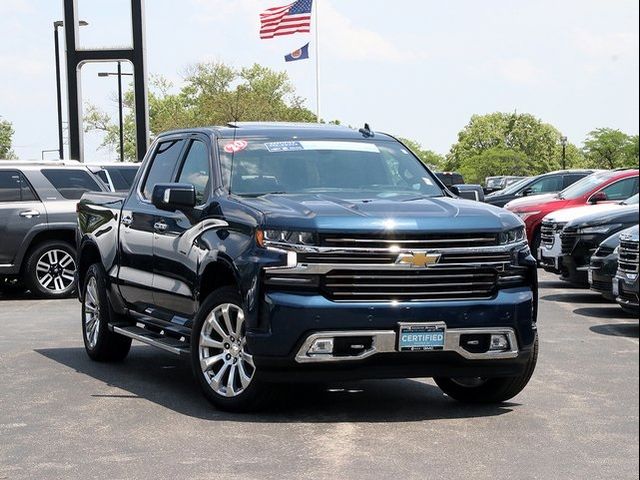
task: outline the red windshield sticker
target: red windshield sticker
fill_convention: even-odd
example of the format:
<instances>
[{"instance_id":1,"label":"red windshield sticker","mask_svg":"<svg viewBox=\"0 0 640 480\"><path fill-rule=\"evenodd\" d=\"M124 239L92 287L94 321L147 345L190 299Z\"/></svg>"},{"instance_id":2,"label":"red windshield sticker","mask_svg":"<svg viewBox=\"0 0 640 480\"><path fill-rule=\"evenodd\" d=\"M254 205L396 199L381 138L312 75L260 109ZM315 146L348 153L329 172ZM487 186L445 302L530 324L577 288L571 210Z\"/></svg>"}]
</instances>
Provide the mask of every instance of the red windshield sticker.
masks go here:
<instances>
[{"instance_id":1,"label":"red windshield sticker","mask_svg":"<svg viewBox=\"0 0 640 480\"><path fill-rule=\"evenodd\" d=\"M224 151L227 153L236 153L241 151L247 148L248 144L248 142L244 140L238 140L231 142L227 143L224 147Z\"/></svg>"}]
</instances>

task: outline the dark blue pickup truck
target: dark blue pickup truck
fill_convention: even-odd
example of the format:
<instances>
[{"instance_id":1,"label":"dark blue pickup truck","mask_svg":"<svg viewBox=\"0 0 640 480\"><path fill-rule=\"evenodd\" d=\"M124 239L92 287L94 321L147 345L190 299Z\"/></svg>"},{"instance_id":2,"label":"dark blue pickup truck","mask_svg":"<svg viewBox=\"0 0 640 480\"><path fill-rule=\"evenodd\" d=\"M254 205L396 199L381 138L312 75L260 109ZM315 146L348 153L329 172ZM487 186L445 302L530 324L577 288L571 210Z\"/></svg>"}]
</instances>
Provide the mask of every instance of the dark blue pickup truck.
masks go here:
<instances>
[{"instance_id":1,"label":"dark blue pickup truck","mask_svg":"<svg viewBox=\"0 0 640 480\"><path fill-rule=\"evenodd\" d=\"M456 198L398 139L371 130L319 125L235 123L226 126L169 132L159 136L149 150L130 192L85 194L78 206L78 273L84 343L91 359L116 362L127 355L132 339L189 357L205 396L221 409L251 410L268 398L277 383L372 378L433 377L444 392L457 400L471 402L502 402L518 394L529 381L537 361L537 267L526 242L522 221L504 209Z\"/></svg>"}]
</instances>

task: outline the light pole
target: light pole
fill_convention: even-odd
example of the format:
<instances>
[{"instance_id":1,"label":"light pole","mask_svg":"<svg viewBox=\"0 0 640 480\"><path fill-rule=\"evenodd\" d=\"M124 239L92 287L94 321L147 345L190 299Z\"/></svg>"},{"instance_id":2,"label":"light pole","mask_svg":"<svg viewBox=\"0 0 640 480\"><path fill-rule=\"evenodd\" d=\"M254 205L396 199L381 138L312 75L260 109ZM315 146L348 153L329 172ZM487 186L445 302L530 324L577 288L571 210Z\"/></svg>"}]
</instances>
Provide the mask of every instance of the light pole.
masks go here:
<instances>
[{"instance_id":1,"label":"light pole","mask_svg":"<svg viewBox=\"0 0 640 480\"><path fill-rule=\"evenodd\" d=\"M567 136L561 136L560 141L561 141L562 149L562 170L566 169L566 150L567 140L568 140Z\"/></svg>"},{"instance_id":2,"label":"light pole","mask_svg":"<svg viewBox=\"0 0 640 480\"><path fill-rule=\"evenodd\" d=\"M133 76L133 73L123 73L121 70L121 62L117 62L117 72L99 72L98 75L99 77L118 76L118 93L119 115L119 139L120 161L124 163L124 146L123 123L123 107L122 84L122 76Z\"/></svg>"},{"instance_id":3,"label":"light pole","mask_svg":"<svg viewBox=\"0 0 640 480\"><path fill-rule=\"evenodd\" d=\"M64 21L53 21L54 33L55 64L56 74L57 109L58 125L58 151L60 160L64 158L63 139L62 114L61 83L60 67L59 42L58 28L64 25ZM88 22L80 20L79 22L79 26L87 26Z\"/></svg>"}]
</instances>

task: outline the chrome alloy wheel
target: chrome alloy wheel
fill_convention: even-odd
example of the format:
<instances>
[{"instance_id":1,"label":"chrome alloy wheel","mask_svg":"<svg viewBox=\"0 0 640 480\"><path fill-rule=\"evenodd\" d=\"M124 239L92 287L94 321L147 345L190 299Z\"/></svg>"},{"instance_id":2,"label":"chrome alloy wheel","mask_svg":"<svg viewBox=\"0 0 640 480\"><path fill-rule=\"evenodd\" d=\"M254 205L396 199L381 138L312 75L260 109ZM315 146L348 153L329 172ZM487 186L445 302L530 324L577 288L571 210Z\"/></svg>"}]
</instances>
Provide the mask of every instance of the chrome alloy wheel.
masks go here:
<instances>
[{"instance_id":1,"label":"chrome alloy wheel","mask_svg":"<svg viewBox=\"0 0 640 480\"><path fill-rule=\"evenodd\" d=\"M255 372L255 367L252 356L246 350L244 315L242 309L236 305L228 303L216 306L204 321L199 340L199 359L202 373L208 384L215 393L224 397L234 397L240 395L250 384Z\"/></svg>"},{"instance_id":2,"label":"chrome alloy wheel","mask_svg":"<svg viewBox=\"0 0 640 480\"><path fill-rule=\"evenodd\" d=\"M61 292L69 289L75 280L76 265L72 255L65 251L60 249L53 249L45 252L38 260L36 267L36 276L39 283L45 289L55 292Z\"/></svg>"},{"instance_id":3,"label":"chrome alloy wheel","mask_svg":"<svg viewBox=\"0 0 640 480\"><path fill-rule=\"evenodd\" d=\"M85 337L90 348L95 348L97 342L100 324L100 308L97 289L97 283L95 277L92 276L88 281L84 298L84 331Z\"/></svg>"}]
</instances>

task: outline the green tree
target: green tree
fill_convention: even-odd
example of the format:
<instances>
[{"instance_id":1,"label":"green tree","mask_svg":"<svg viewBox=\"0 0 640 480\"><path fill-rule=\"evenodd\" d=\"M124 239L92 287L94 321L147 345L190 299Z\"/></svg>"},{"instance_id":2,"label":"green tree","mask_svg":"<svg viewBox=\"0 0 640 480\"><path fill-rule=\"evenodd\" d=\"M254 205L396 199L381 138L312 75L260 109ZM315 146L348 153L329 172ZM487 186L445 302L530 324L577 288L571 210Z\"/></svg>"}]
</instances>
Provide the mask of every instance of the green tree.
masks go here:
<instances>
[{"instance_id":1,"label":"green tree","mask_svg":"<svg viewBox=\"0 0 640 480\"><path fill-rule=\"evenodd\" d=\"M438 170L442 167L441 166L444 161L444 157L437 153L427 149L425 149L417 142L409 139L403 138L398 139L403 143L426 165L433 169Z\"/></svg>"},{"instance_id":2,"label":"green tree","mask_svg":"<svg viewBox=\"0 0 640 480\"><path fill-rule=\"evenodd\" d=\"M630 136L619 130L608 128L600 128L589 132L585 141L583 149L587 164L592 167L597 168L606 168L610 169L615 168L638 166L638 135Z\"/></svg>"},{"instance_id":3,"label":"green tree","mask_svg":"<svg viewBox=\"0 0 640 480\"><path fill-rule=\"evenodd\" d=\"M10 159L17 158L11 148L12 146L12 141L14 130L10 121L4 120L0 116L0 159Z\"/></svg>"},{"instance_id":4,"label":"green tree","mask_svg":"<svg viewBox=\"0 0 640 480\"><path fill-rule=\"evenodd\" d=\"M315 122L315 116L304 104L304 99L298 96L286 73L278 72L256 64L250 67L237 70L222 63L200 63L187 68L185 84L179 91L172 93L173 85L161 76L154 76L150 83L149 108L150 133L152 138L159 133L171 129L210 125L222 125L234 121L272 121ZM109 115L92 105L87 105L85 117L85 131L103 131L105 135L102 145L118 152L119 129ZM135 161L135 119L133 111L134 97L132 90L125 92L124 101L127 113L125 119L125 159Z\"/></svg>"},{"instance_id":5,"label":"green tree","mask_svg":"<svg viewBox=\"0 0 640 480\"><path fill-rule=\"evenodd\" d=\"M459 132L457 143L453 145L443 165L448 170L458 170L464 167L468 177L479 180L487 176L505 174L533 175L561 168L561 157L560 132L554 127L529 114L495 112L490 114L473 116L468 124ZM567 148L567 166L578 166L582 161L576 147L570 144ZM488 166L482 163L488 161ZM505 162L503 166L500 162Z\"/></svg>"}]
</instances>

